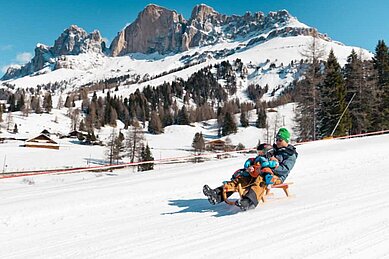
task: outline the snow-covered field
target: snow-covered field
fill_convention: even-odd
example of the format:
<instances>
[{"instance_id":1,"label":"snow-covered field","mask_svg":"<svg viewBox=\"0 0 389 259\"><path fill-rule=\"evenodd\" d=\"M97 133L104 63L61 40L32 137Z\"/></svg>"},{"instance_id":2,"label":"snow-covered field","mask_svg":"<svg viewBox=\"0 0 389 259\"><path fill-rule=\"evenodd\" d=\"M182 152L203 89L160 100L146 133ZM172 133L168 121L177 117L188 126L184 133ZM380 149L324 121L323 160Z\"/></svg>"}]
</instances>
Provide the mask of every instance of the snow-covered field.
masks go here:
<instances>
[{"instance_id":1,"label":"snow-covered field","mask_svg":"<svg viewBox=\"0 0 389 259\"><path fill-rule=\"evenodd\" d=\"M389 176L386 172L389 150L389 137L384 135L348 140L327 140L298 146L299 158L288 180L294 182L291 188L292 197L286 198L281 190L274 190L274 196L269 198L269 202L258 206L255 210L240 212L238 208L222 204L211 206L202 194L202 186L206 183L213 187L217 186L243 164L246 156L195 164L180 164L167 168L157 166L153 172L133 173L128 169L105 173L82 173L70 175L51 175L0 180L0 258L389 258Z\"/></svg>"},{"instance_id":2,"label":"snow-covered field","mask_svg":"<svg viewBox=\"0 0 389 259\"><path fill-rule=\"evenodd\" d=\"M51 138L60 145L59 150L54 150L24 147L24 141L6 141L0 144L0 172L32 171L54 169L96 166L108 163L106 152L107 146L95 146L81 145L76 138L71 139L67 138L62 139L55 135L67 135L71 130L70 118L66 116L66 107L61 110L55 109L49 114L31 114L27 117L22 116L21 112L13 112L13 122L18 125L18 133L14 134L6 131L6 122L2 123L2 131L0 138L30 139L39 135L45 129L52 133ZM218 138L217 121L213 119L203 123L195 123L191 126L183 125L173 125L165 128L164 134L154 135L147 133L147 127L144 128L146 140L150 147L155 160L168 158L194 155L191 146L196 132L202 132L206 141ZM249 116L250 127L244 128L239 126L237 134L228 135L233 145L242 144L247 148L255 147L260 139L262 143L272 141L272 137L278 128L287 125L293 134L294 102L277 108L277 112L268 112L269 130L255 128L255 123L257 116L254 110L250 111ZM94 132L105 144L112 131L112 127L104 127ZM126 136L123 123L117 121L116 133L120 130ZM129 158L125 156L121 162L129 162ZM235 114L235 121L239 122L239 114Z\"/></svg>"}]
</instances>

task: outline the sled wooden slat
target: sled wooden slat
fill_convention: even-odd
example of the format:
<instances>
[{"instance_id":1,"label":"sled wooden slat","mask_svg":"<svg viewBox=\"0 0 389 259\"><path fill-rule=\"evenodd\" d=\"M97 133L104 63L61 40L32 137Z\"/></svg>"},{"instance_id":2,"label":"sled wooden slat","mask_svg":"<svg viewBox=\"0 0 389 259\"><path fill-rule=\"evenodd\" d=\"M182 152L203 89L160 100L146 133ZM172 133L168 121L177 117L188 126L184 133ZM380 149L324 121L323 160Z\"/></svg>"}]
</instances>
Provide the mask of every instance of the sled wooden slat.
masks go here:
<instances>
[{"instance_id":1,"label":"sled wooden slat","mask_svg":"<svg viewBox=\"0 0 389 259\"><path fill-rule=\"evenodd\" d=\"M288 198L289 196L289 185L293 184L293 182L287 182L289 183L284 183L273 185L272 184L271 188L266 189L266 191L265 195L261 198L262 202L265 202L265 196L266 196L270 195L270 190L274 188L278 188L283 189L283 190Z\"/></svg>"},{"instance_id":2,"label":"sled wooden slat","mask_svg":"<svg viewBox=\"0 0 389 259\"><path fill-rule=\"evenodd\" d=\"M224 187L223 188L222 195L223 199L225 202L226 203L230 205L235 205L235 202L228 200L226 191ZM241 186L240 182L237 187L237 191L239 194L241 198L243 195L244 190L243 189Z\"/></svg>"},{"instance_id":3,"label":"sled wooden slat","mask_svg":"<svg viewBox=\"0 0 389 259\"><path fill-rule=\"evenodd\" d=\"M288 198L289 196L289 185L293 184L293 182L286 182L288 183L283 183L270 186L272 187L270 188L266 188L265 193L261 198L262 202L265 202L266 200L265 196L267 196L271 195L270 190L274 188L283 189L283 190ZM235 205L235 202L228 200L227 195L225 188L224 187L223 190L222 195L224 202L230 205ZM244 191L241 185L242 184L238 184L236 191L239 193L240 197L242 197Z\"/></svg>"}]
</instances>

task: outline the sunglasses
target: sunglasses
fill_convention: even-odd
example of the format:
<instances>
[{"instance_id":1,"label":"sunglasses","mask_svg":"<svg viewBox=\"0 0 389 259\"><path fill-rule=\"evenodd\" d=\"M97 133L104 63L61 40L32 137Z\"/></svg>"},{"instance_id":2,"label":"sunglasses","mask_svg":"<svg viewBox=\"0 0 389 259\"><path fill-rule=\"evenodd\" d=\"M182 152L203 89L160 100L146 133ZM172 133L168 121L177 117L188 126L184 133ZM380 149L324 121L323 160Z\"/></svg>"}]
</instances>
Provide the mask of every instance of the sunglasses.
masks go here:
<instances>
[{"instance_id":1,"label":"sunglasses","mask_svg":"<svg viewBox=\"0 0 389 259\"><path fill-rule=\"evenodd\" d=\"M276 138L276 142L282 142L284 140L280 138Z\"/></svg>"}]
</instances>

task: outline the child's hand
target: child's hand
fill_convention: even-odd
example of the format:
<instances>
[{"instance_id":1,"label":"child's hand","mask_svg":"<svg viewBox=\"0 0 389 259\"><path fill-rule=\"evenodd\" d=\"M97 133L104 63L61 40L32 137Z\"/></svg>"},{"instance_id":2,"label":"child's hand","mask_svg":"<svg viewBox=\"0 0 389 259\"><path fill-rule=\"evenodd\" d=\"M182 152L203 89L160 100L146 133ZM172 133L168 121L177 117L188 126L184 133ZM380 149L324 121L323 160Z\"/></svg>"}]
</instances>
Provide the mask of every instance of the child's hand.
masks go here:
<instances>
[{"instance_id":1,"label":"child's hand","mask_svg":"<svg viewBox=\"0 0 389 259\"><path fill-rule=\"evenodd\" d=\"M246 170L247 172L252 173L254 171L254 167L253 166L249 166Z\"/></svg>"}]
</instances>

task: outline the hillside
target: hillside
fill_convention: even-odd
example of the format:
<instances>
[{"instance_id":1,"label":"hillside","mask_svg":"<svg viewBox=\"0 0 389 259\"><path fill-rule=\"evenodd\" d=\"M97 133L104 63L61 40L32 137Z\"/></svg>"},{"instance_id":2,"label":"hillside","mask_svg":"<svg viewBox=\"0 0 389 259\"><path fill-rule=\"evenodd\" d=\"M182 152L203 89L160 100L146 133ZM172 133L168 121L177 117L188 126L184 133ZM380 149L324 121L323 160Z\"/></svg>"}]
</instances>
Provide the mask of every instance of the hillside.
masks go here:
<instances>
[{"instance_id":1,"label":"hillside","mask_svg":"<svg viewBox=\"0 0 389 259\"><path fill-rule=\"evenodd\" d=\"M1 180L0 241L2 245L1 257L8 258L173 258L259 258L387 258L389 254L387 242L389 238L389 207L387 201L389 175L376 168L386 168L386 159L389 155L387 135L347 140L328 140L298 146L299 158L288 180L295 183L291 186L292 197L287 199L279 190L274 190L275 196L269 198L269 202L247 212L223 204L211 206L202 194L202 186L206 183L213 187L217 186L239 168L247 157L241 156L233 159L213 161L197 164L180 164L173 167L160 167L154 171L134 174L127 169L110 173L85 173L70 175L55 175Z\"/></svg>"},{"instance_id":2,"label":"hillside","mask_svg":"<svg viewBox=\"0 0 389 259\"><path fill-rule=\"evenodd\" d=\"M3 167L2 172L29 171L50 169L98 166L108 163L106 146L98 146L84 145L76 138L59 138L59 136L68 134L71 130L71 119L66 115L68 109L64 108L60 110L54 109L51 114L30 114L28 118L18 112L13 113L13 123L18 124L18 134L10 133L5 130L7 124L2 122L3 130L0 137L12 139L0 144L1 150L0 157ZM202 132L206 141L217 138L218 128L216 119L199 123L195 123L191 126L187 125L174 125L166 127L164 134L158 135L147 133L147 128L143 129L146 140L151 147L151 152L156 160L160 159L193 155L192 141L196 132ZM247 148L255 147L259 140L266 142L273 134L278 129L278 125L287 125L293 128L293 110L296 105L292 103L278 108L277 112L268 112L269 129L258 129L255 125L256 115L254 110L249 115L250 126L246 128L239 127L237 133L229 136L233 145L241 143ZM24 147L24 140L35 137L46 128L51 134L51 138L60 144L59 150L50 150ZM95 131L97 136L106 144L113 127L105 127ZM119 121L117 131L121 130L126 136L127 132ZM130 162L129 157L124 157L120 162ZM239 113L234 117L239 121Z\"/></svg>"}]
</instances>

